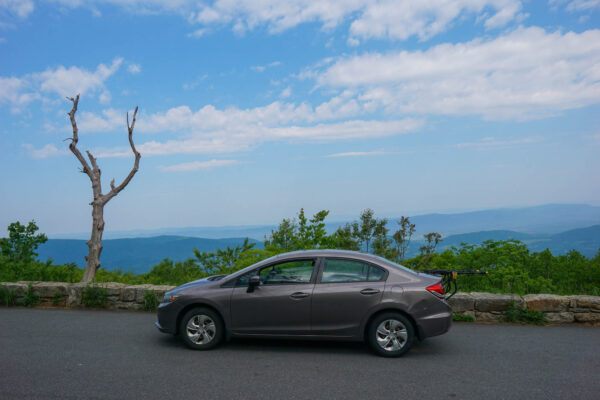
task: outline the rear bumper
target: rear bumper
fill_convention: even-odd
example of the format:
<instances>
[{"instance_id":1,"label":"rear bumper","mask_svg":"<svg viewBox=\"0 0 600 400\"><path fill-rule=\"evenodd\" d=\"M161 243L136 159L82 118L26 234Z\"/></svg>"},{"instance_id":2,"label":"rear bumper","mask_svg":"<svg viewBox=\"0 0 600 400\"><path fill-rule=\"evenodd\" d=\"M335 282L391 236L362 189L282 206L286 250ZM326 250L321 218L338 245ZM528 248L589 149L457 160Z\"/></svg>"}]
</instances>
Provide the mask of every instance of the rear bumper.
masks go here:
<instances>
[{"instance_id":1,"label":"rear bumper","mask_svg":"<svg viewBox=\"0 0 600 400\"><path fill-rule=\"evenodd\" d=\"M451 310L431 315L421 318L416 321L419 326L419 333L420 339L426 339L424 338L440 335L448 332L451 326L452 322L452 311Z\"/></svg>"}]
</instances>

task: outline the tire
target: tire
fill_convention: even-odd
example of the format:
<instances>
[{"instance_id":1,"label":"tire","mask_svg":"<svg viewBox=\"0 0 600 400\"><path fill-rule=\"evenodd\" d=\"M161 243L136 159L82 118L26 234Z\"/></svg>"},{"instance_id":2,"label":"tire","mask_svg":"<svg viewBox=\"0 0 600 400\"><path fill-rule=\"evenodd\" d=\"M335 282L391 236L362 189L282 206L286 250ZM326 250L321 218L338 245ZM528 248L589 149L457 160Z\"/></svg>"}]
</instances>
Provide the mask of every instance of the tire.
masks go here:
<instances>
[{"instance_id":1,"label":"tire","mask_svg":"<svg viewBox=\"0 0 600 400\"><path fill-rule=\"evenodd\" d=\"M409 319L400 313L388 312L378 316L370 323L367 333L367 339L371 348L376 354L386 357L399 357L406 353L411 347L415 340L415 328Z\"/></svg>"},{"instance_id":2,"label":"tire","mask_svg":"<svg viewBox=\"0 0 600 400\"><path fill-rule=\"evenodd\" d=\"M221 343L224 335L224 325L221 318L218 313L208 308L202 308L198 307L191 310L186 313L180 322L179 331L180 337L185 344L192 349L197 350L208 350L213 348Z\"/></svg>"}]
</instances>

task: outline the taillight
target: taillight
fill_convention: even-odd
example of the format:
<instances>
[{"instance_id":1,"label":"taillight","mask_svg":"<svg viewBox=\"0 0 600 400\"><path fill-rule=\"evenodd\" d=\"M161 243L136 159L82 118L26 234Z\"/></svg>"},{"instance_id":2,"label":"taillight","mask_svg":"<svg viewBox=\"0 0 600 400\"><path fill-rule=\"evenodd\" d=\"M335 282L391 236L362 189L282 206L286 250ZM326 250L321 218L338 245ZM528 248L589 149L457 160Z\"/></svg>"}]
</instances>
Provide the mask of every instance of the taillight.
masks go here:
<instances>
[{"instance_id":1,"label":"taillight","mask_svg":"<svg viewBox=\"0 0 600 400\"><path fill-rule=\"evenodd\" d=\"M444 296L444 289L441 283L441 282L436 283L436 284L426 287L426 291L427 290L435 294L437 293L438 294L442 296Z\"/></svg>"}]
</instances>

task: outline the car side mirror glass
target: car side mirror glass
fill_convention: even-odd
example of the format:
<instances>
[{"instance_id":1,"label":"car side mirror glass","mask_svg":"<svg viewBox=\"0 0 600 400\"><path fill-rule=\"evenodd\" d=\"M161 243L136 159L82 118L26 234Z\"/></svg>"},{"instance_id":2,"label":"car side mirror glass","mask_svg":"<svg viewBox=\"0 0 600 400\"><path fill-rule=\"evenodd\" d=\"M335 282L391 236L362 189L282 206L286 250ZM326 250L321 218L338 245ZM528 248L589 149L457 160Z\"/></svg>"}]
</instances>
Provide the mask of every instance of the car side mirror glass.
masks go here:
<instances>
[{"instance_id":1,"label":"car side mirror glass","mask_svg":"<svg viewBox=\"0 0 600 400\"><path fill-rule=\"evenodd\" d=\"M260 284L260 276L258 275L254 275L249 278L248 288L247 292L249 293L254 291L255 287L259 286Z\"/></svg>"}]
</instances>

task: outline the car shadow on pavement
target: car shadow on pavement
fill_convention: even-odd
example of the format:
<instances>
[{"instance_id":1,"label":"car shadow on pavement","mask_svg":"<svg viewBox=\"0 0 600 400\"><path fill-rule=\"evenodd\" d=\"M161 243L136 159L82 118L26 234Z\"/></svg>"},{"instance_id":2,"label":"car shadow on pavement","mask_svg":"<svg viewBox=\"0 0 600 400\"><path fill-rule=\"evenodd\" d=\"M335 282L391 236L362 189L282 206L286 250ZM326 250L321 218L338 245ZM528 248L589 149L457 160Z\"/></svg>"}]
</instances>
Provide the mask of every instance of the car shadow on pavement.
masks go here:
<instances>
[{"instance_id":1,"label":"car shadow on pavement","mask_svg":"<svg viewBox=\"0 0 600 400\"><path fill-rule=\"evenodd\" d=\"M352 355L371 355L376 356L370 349L366 343L325 340L278 339L248 338L234 338L221 344L214 351L254 353L287 353L291 354L296 353L311 353L320 354L327 353L341 355L345 354ZM412 348L404 357L410 357L417 354L421 357L426 356L435 356L444 351L444 346L437 343L438 341L434 338L422 342L418 341L414 343ZM157 340L159 346L166 348L170 348L187 351L194 351L187 348L183 342L176 335L160 335Z\"/></svg>"}]
</instances>

